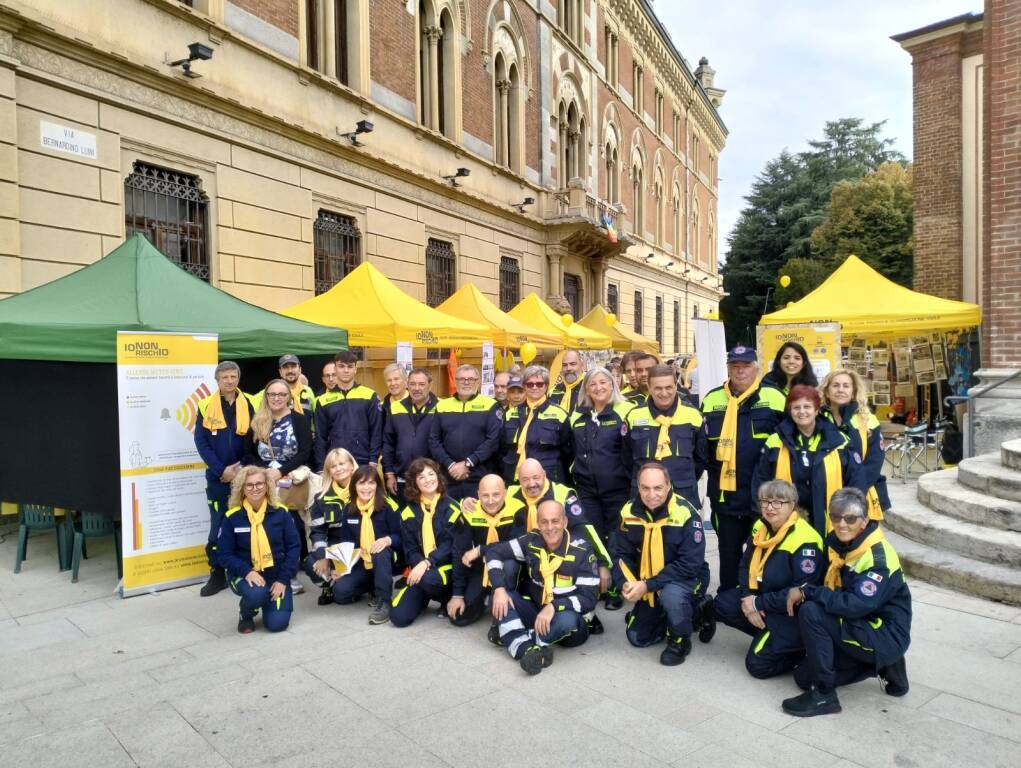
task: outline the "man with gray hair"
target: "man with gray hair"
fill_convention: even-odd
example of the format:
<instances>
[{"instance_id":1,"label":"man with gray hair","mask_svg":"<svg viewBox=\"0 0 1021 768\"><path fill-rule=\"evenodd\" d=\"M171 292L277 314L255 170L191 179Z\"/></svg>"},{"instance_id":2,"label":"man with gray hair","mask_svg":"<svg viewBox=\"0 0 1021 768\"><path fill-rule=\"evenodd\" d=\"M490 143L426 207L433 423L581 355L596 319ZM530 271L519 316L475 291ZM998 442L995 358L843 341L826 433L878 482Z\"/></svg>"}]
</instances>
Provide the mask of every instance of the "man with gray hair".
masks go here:
<instances>
[{"instance_id":1,"label":"man with gray hair","mask_svg":"<svg viewBox=\"0 0 1021 768\"><path fill-rule=\"evenodd\" d=\"M477 496L479 480L489 472L499 446L502 412L494 399L479 393L481 377L477 368L468 364L459 366L455 373L455 395L441 400L436 404L436 413L430 428L429 447L432 458L445 468L450 479L447 492L454 500Z\"/></svg>"},{"instance_id":2,"label":"man with gray hair","mask_svg":"<svg viewBox=\"0 0 1021 768\"><path fill-rule=\"evenodd\" d=\"M234 361L223 361L215 368L214 376L219 390L199 402L197 419L194 431L194 441L199 454L206 466L206 493L210 516L210 525L206 548L207 558L211 573L209 579L200 592L201 596L212 596L227 587L224 570L217 559L215 550L221 524L227 510L231 482L239 470L245 453L245 440L254 410L248 396L239 389L240 367Z\"/></svg>"},{"instance_id":3,"label":"man with gray hair","mask_svg":"<svg viewBox=\"0 0 1021 768\"><path fill-rule=\"evenodd\" d=\"M841 712L841 707L835 688L875 676L884 681L886 695L901 697L909 691L904 654L909 646L912 614L911 598L898 555L876 522L869 519L866 497L858 488L849 487L835 491L830 500L828 518L832 529L825 539L826 570L822 585L808 584L791 587L787 599L787 614L796 616L806 653L804 662L794 670L795 680L805 693L782 702L783 711L795 716L804 717Z\"/></svg>"},{"instance_id":4,"label":"man with gray hair","mask_svg":"<svg viewBox=\"0 0 1021 768\"><path fill-rule=\"evenodd\" d=\"M553 401L570 414L576 409L583 388L582 383L587 367L582 355L576 350L566 350L561 360L561 372L560 379L552 389L550 395Z\"/></svg>"}]
</instances>

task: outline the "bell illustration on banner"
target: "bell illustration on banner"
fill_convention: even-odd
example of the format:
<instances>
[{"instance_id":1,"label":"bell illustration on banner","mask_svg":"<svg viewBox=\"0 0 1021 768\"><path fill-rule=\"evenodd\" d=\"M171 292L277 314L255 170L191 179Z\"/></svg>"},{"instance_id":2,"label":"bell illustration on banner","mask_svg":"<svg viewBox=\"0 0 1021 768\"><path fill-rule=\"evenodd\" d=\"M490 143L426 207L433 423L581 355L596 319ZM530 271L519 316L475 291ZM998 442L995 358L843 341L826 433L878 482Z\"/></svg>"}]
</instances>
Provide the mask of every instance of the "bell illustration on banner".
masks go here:
<instances>
[{"instance_id":1,"label":"bell illustration on banner","mask_svg":"<svg viewBox=\"0 0 1021 768\"><path fill-rule=\"evenodd\" d=\"M530 342L523 343L520 348L520 356L523 364L527 366L535 359L537 352L535 345Z\"/></svg>"}]
</instances>

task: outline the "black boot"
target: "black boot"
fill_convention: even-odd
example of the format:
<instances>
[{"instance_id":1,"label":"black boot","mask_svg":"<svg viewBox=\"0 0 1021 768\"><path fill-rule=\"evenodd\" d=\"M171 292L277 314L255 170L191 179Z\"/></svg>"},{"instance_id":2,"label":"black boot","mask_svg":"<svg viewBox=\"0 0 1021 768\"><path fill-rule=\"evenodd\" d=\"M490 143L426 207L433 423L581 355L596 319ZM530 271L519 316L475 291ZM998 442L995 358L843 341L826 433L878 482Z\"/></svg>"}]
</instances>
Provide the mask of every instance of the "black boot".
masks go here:
<instances>
[{"instance_id":1,"label":"black boot","mask_svg":"<svg viewBox=\"0 0 1021 768\"><path fill-rule=\"evenodd\" d=\"M223 568L215 567L210 570L210 577L200 590L200 596L205 597L215 595L227 587L226 575Z\"/></svg>"},{"instance_id":2,"label":"black boot","mask_svg":"<svg viewBox=\"0 0 1021 768\"><path fill-rule=\"evenodd\" d=\"M590 619L587 620L587 624L590 635L600 635L604 633L604 627L598 616L593 613Z\"/></svg>"},{"instance_id":3,"label":"black boot","mask_svg":"<svg viewBox=\"0 0 1021 768\"><path fill-rule=\"evenodd\" d=\"M696 605L696 624L699 628L698 633L699 640L703 643L709 643L715 635L716 629L716 621L714 600L711 595L706 594L699 599Z\"/></svg>"},{"instance_id":4,"label":"black boot","mask_svg":"<svg viewBox=\"0 0 1021 768\"><path fill-rule=\"evenodd\" d=\"M690 637L686 636L674 636L668 632L667 637L667 644L660 656L660 664L667 666L676 666L682 664L690 653L692 648Z\"/></svg>"},{"instance_id":5,"label":"black boot","mask_svg":"<svg viewBox=\"0 0 1021 768\"><path fill-rule=\"evenodd\" d=\"M825 691L819 688L814 687L796 697L785 699L782 703L783 712L798 717L808 717L838 713L842 711L842 709L834 687Z\"/></svg>"},{"instance_id":6,"label":"black boot","mask_svg":"<svg viewBox=\"0 0 1021 768\"><path fill-rule=\"evenodd\" d=\"M906 662L903 656L896 662L878 670L878 674L881 680L885 681L885 693L890 696L901 697L907 694L909 690L909 684L906 671Z\"/></svg>"},{"instance_id":7,"label":"black boot","mask_svg":"<svg viewBox=\"0 0 1021 768\"><path fill-rule=\"evenodd\" d=\"M320 595L317 600L319 606L331 605L334 602L333 589L332 583L326 581L322 586Z\"/></svg>"},{"instance_id":8,"label":"black boot","mask_svg":"<svg viewBox=\"0 0 1021 768\"><path fill-rule=\"evenodd\" d=\"M604 596L604 607L610 611L615 611L620 609L623 605L623 600L619 592L615 588L611 588Z\"/></svg>"}]
</instances>

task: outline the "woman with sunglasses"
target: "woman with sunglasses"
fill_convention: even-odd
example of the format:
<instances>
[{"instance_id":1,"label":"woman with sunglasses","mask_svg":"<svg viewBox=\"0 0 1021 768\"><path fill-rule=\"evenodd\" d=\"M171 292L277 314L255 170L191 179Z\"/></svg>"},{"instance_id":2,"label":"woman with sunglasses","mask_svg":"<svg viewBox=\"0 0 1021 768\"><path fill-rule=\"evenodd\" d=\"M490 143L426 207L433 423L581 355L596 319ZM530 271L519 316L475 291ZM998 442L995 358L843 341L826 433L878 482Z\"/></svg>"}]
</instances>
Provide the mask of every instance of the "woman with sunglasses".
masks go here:
<instances>
[{"instance_id":1,"label":"woman with sunglasses","mask_svg":"<svg viewBox=\"0 0 1021 768\"><path fill-rule=\"evenodd\" d=\"M790 587L822 583L822 540L819 534L798 511L798 491L791 483L781 480L769 480L758 488L758 502L761 518L754 523L739 566L739 587L718 592L714 600L718 620L753 637L745 659L746 670L755 678L766 679L791 671L805 656L797 621L787 614L787 598Z\"/></svg>"},{"instance_id":2,"label":"woman with sunglasses","mask_svg":"<svg viewBox=\"0 0 1021 768\"><path fill-rule=\"evenodd\" d=\"M275 487L263 467L247 466L241 468L232 482L229 508L221 525L217 545L218 560L227 572L230 588L241 597L238 631L247 635L255 630L254 619L259 611L263 610L263 625L270 633L287 629L293 608L293 599L290 584L297 572L299 547L298 534L288 510L280 504Z\"/></svg>"},{"instance_id":3,"label":"woman with sunglasses","mask_svg":"<svg viewBox=\"0 0 1021 768\"><path fill-rule=\"evenodd\" d=\"M783 710L791 715L804 717L841 712L841 707L835 688L876 676L883 680L886 695L902 697L910 690L904 655L909 646L912 614L911 598L898 555L875 521L869 519L866 497L858 488L847 488L834 493L828 515L833 530L825 539L825 574L822 585L808 584L792 587L787 598L788 615L796 616L806 653L805 660L794 671L795 682L806 692L783 701Z\"/></svg>"},{"instance_id":4,"label":"woman with sunglasses","mask_svg":"<svg viewBox=\"0 0 1021 768\"><path fill-rule=\"evenodd\" d=\"M503 450L502 474L508 486L516 481L518 469L526 459L533 458L540 462L551 482L567 483L566 467L570 466L572 455L572 439L568 413L548 395L549 383L549 372L544 366L530 365L525 369L522 377L525 396L524 404L508 407L504 416L502 432Z\"/></svg>"}]
</instances>

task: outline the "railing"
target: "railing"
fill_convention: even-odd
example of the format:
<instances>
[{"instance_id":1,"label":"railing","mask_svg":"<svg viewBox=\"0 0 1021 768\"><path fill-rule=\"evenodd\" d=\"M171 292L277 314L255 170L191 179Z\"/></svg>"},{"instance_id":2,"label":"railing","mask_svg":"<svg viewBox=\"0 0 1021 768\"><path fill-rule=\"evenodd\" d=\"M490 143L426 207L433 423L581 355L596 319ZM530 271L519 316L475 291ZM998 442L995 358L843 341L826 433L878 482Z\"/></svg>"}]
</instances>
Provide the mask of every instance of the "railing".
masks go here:
<instances>
[{"instance_id":1,"label":"railing","mask_svg":"<svg viewBox=\"0 0 1021 768\"><path fill-rule=\"evenodd\" d=\"M951 408L960 403L967 403L967 425L964 449L965 457L970 457L974 455L974 445L975 427L977 420L977 415L972 403L973 401L986 396L992 391L1004 384L1021 376L1021 369L987 387L972 387L965 396L948 396L944 399L944 403Z\"/></svg>"}]
</instances>

